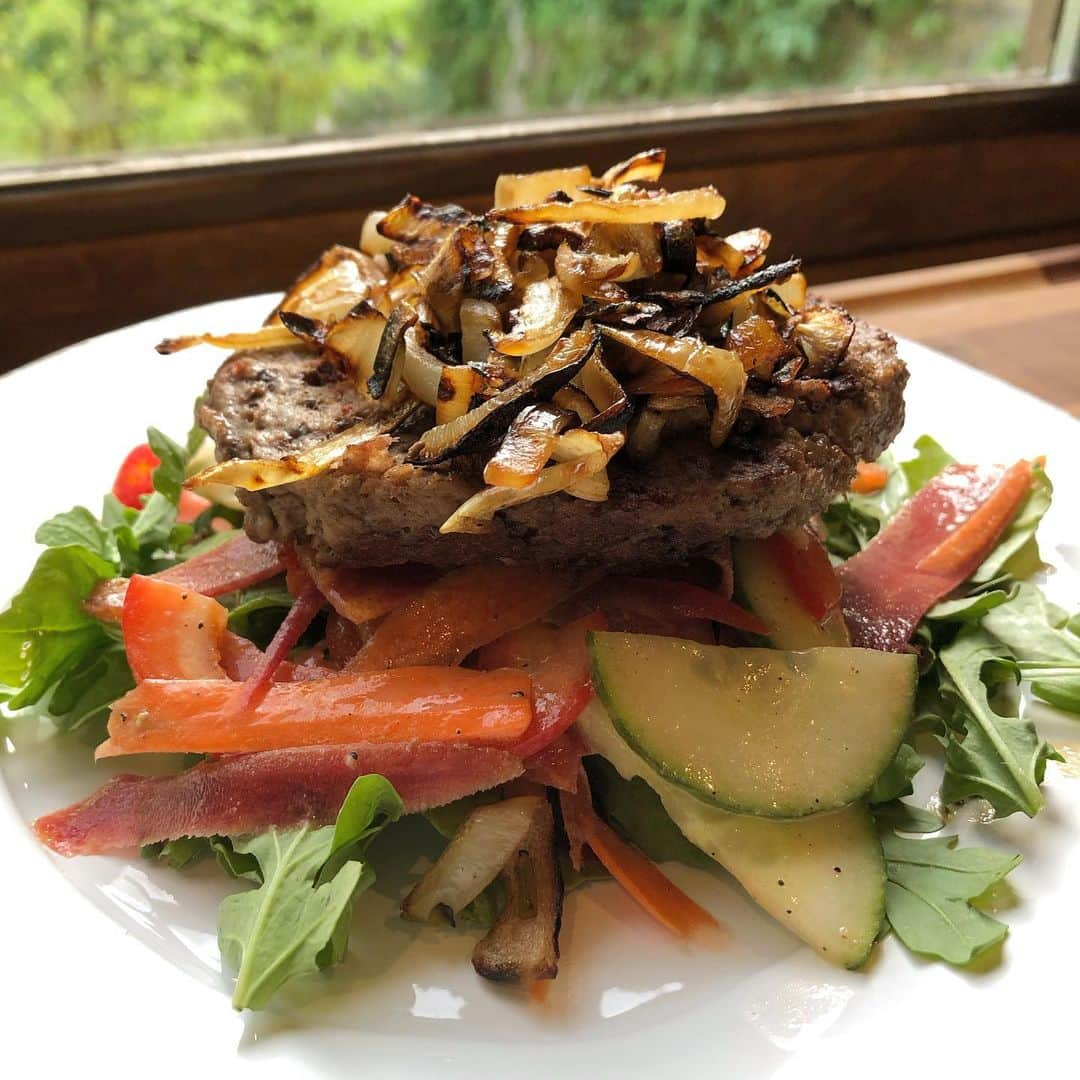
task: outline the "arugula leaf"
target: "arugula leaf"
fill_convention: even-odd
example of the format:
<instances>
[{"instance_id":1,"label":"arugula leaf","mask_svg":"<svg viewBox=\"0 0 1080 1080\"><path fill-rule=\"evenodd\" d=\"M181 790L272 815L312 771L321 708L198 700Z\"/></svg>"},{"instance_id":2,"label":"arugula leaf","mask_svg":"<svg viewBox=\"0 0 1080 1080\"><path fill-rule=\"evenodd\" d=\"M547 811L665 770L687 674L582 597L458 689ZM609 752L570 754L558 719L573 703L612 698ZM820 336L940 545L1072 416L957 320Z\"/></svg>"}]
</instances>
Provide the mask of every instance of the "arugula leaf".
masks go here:
<instances>
[{"instance_id":1,"label":"arugula leaf","mask_svg":"<svg viewBox=\"0 0 1080 1080\"><path fill-rule=\"evenodd\" d=\"M1051 504L1053 488L1048 476L1040 465L1033 466L1032 488L1020 510L1006 529L993 550L971 577L972 582L985 583L1003 575L1022 580L1028 577L1043 565L1036 538L1037 527Z\"/></svg>"},{"instance_id":2,"label":"arugula leaf","mask_svg":"<svg viewBox=\"0 0 1080 1080\"><path fill-rule=\"evenodd\" d=\"M593 797L601 816L655 862L676 861L701 868L715 869L715 863L698 848L688 841L663 808L659 798L640 776L627 782L603 756L591 755L585 761Z\"/></svg>"},{"instance_id":3,"label":"arugula leaf","mask_svg":"<svg viewBox=\"0 0 1080 1080\"><path fill-rule=\"evenodd\" d=\"M212 836L208 841L210 849L213 853L220 868L230 877L237 879L246 879L261 885L263 879L259 861L254 855L237 851L227 836Z\"/></svg>"},{"instance_id":4,"label":"arugula leaf","mask_svg":"<svg viewBox=\"0 0 1080 1080\"><path fill-rule=\"evenodd\" d=\"M350 919L356 897L374 882L374 871L361 858L372 838L400 815L402 803L384 777L369 774L355 780L334 825L317 828L307 826L283 832L272 830L256 837L230 840L234 852L256 858L262 881L257 889L225 898L219 912L219 944L224 960L238 970L232 1005L238 1009L264 1007L276 991L291 978L343 961L347 949Z\"/></svg>"},{"instance_id":5,"label":"arugula leaf","mask_svg":"<svg viewBox=\"0 0 1080 1080\"><path fill-rule=\"evenodd\" d=\"M1049 704L1057 708L1074 713L1080 713L1080 672L1075 677L1067 678L1059 678L1053 681L1038 680L1032 683L1032 691L1034 695Z\"/></svg>"},{"instance_id":6,"label":"arugula leaf","mask_svg":"<svg viewBox=\"0 0 1080 1080\"><path fill-rule=\"evenodd\" d=\"M876 780L867 797L868 802L872 804L887 803L904 795L912 794L913 789L912 780L925 764L924 760L910 744L903 742L900 746L893 760Z\"/></svg>"},{"instance_id":7,"label":"arugula leaf","mask_svg":"<svg viewBox=\"0 0 1080 1080\"><path fill-rule=\"evenodd\" d=\"M1000 817L1021 811L1032 817L1042 808L1044 801L1039 786L1043 780L1047 758L1057 759L1058 755L1038 733L1030 720L996 712L990 705L983 671L990 664L999 669L1003 662L999 642L982 628L964 626L951 643L941 649L937 657L952 683L943 684L943 692L955 697L964 729L963 740L950 736L947 744L942 797L949 803L972 795L986 798Z\"/></svg>"},{"instance_id":8,"label":"arugula leaf","mask_svg":"<svg viewBox=\"0 0 1080 1080\"><path fill-rule=\"evenodd\" d=\"M399 819L404 811L402 800L390 782L380 775L371 775L363 786L353 785L338 815L328 856L319 873L316 884L320 885L333 878L346 863L366 850L367 844L389 824Z\"/></svg>"},{"instance_id":9,"label":"arugula leaf","mask_svg":"<svg viewBox=\"0 0 1080 1080\"><path fill-rule=\"evenodd\" d=\"M984 848L956 849L957 836L911 841L886 832L882 838L886 867L886 913L891 927L910 950L962 966L1003 940L1009 928L972 906L970 902L999 882L1021 862L1021 855L1008 855Z\"/></svg>"},{"instance_id":10,"label":"arugula leaf","mask_svg":"<svg viewBox=\"0 0 1080 1080\"><path fill-rule=\"evenodd\" d=\"M882 826L906 833L928 833L940 831L944 824L942 817L933 811L907 803L900 799L895 799L889 802L874 806L872 810L876 821Z\"/></svg>"},{"instance_id":11,"label":"arugula leaf","mask_svg":"<svg viewBox=\"0 0 1080 1080\"><path fill-rule=\"evenodd\" d=\"M209 840L202 837L181 837L172 840L160 842L143 846L140 853L143 858L159 861L174 869L182 869L198 861L207 855L211 849Z\"/></svg>"},{"instance_id":12,"label":"arugula leaf","mask_svg":"<svg viewBox=\"0 0 1080 1080\"><path fill-rule=\"evenodd\" d=\"M190 453L156 428L150 427L147 431L148 443L161 462L152 475L152 481L155 491L161 494L175 506L179 501Z\"/></svg>"},{"instance_id":13,"label":"arugula leaf","mask_svg":"<svg viewBox=\"0 0 1080 1080\"><path fill-rule=\"evenodd\" d=\"M228 619L229 629L263 647L269 643L293 603L293 598L282 583L270 583L245 589L229 600L230 611Z\"/></svg>"},{"instance_id":14,"label":"arugula leaf","mask_svg":"<svg viewBox=\"0 0 1080 1080\"><path fill-rule=\"evenodd\" d=\"M916 452L915 457L900 464L900 469L903 473L906 481L906 490L905 499L914 494L947 467L955 463L955 459L938 443L930 436L924 434L916 439L913 445Z\"/></svg>"},{"instance_id":15,"label":"arugula leaf","mask_svg":"<svg viewBox=\"0 0 1080 1080\"><path fill-rule=\"evenodd\" d=\"M79 666L89 655L107 644L110 639L102 626L82 609L83 601L97 582L114 574L113 565L82 546L69 545L47 549L38 559L28 580L7 611L0 614L0 684L16 691L8 703L15 710L36 703L48 688Z\"/></svg>"},{"instance_id":16,"label":"arugula leaf","mask_svg":"<svg viewBox=\"0 0 1080 1080\"><path fill-rule=\"evenodd\" d=\"M119 557L115 540L110 529L105 527L88 509L77 505L72 510L55 516L39 526L35 534L35 541L47 547L81 546L104 560L114 564L118 563Z\"/></svg>"},{"instance_id":17,"label":"arugula leaf","mask_svg":"<svg viewBox=\"0 0 1080 1080\"><path fill-rule=\"evenodd\" d=\"M57 729L63 732L77 734L90 744L95 745L105 738L107 721L112 703L135 686L122 641L111 639L107 627L105 642L100 648L90 649L74 668L62 677L49 696L47 710Z\"/></svg>"},{"instance_id":18,"label":"arugula leaf","mask_svg":"<svg viewBox=\"0 0 1080 1080\"><path fill-rule=\"evenodd\" d=\"M939 602L927 612L924 618L936 622L951 622L970 623L979 622L987 612L1008 602L1015 593L999 589L995 589Z\"/></svg>"},{"instance_id":19,"label":"arugula leaf","mask_svg":"<svg viewBox=\"0 0 1080 1080\"><path fill-rule=\"evenodd\" d=\"M981 625L1006 646L1019 661L1080 661L1080 638L1069 630L1067 612L1049 601L1038 587L1030 583L1018 583L1008 603L987 613Z\"/></svg>"}]
</instances>

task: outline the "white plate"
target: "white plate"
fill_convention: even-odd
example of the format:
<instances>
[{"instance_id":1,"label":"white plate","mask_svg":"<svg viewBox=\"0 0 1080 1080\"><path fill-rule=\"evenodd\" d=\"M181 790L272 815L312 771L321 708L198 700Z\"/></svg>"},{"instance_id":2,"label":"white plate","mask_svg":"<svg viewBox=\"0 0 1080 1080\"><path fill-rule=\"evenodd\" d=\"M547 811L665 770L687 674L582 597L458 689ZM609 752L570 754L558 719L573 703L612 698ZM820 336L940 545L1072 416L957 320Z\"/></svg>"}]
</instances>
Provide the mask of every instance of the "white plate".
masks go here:
<instances>
[{"instance_id":1,"label":"white plate","mask_svg":"<svg viewBox=\"0 0 1080 1080\"><path fill-rule=\"evenodd\" d=\"M13 1076L20 1060L47 1077L105 1062L121 1075L371 1075L379 1077L575 1076L890 1077L916 1073L993 1076L1055 1060L1054 1040L1075 1025L1075 908L1080 889L1080 783L1063 767L1049 766L1046 810L1035 823L1016 817L977 830L977 841L1023 852L1025 861L1010 878L1016 902L1004 915L1012 929L1001 962L978 974L916 960L894 940L885 940L867 971L852 974L827 966L753 906L727 878L673 866L670 873L731 928L731 944L721 952L693 951L654 927L614 885L594 885L568 898L561 971L544 1006L528 1005L475 977L468 962L470 938L450 931L411 930L393 918L398 885L421 860L384 850L381 883L359 903L350 956L344 967L286 993L269 1013L238 1015L231 1010L215 944L215 908L228 886L210 864L182 873L119 857L63 860L40 849L24 822L89 792L106 773L88 764L86 748L16 725L0 758L0 841L4 862L2 897L4 1061ZM80 501L95 508L123 455L151 423L177 436L187 430L193 399L222 356L208 349L161 359L151 349L161 337L182 332L255 326L272 301L253 297L177 313L91 340L0 378L0 458L7 466L0 597L12 594L36 557L32 531L45 518ZM1073 610L1080 605L1080 553L1075 536L1080 489L1075 470L1080 443L1076 421L1034 397L906 341L901 349L912 369L905 443L926 430L964 460L1004 461L1045 452L1059 489L1042 531L1044 555L1058 567L1046 584L1053 598ZM1044 731L1080 761L1080 724L1045 712ZM1063 1061L1050 1075L1074 1075Z\"/></svg>"}]
</instances>

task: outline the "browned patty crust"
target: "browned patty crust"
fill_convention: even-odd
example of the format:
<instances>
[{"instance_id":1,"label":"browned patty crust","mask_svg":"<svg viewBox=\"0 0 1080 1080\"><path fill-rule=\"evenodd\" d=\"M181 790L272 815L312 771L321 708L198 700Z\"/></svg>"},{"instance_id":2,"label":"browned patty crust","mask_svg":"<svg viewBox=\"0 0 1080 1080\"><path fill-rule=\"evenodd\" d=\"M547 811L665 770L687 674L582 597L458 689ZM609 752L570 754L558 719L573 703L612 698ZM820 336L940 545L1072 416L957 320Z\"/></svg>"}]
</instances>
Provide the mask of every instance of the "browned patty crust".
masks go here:
<instances>
[{"instance_id":1,"label":"browned patty crust","mask_svg":"<svg viewBox=\"0 0 1080 1080\"><path fill-rule=\"evenodd\" d=\"M611 491L606 503L592 503L559 493L499 512L488 534L438 534L439 526L483 484L478 461L461 459L435 469L414 468L403 461L412 436L405 435L367 461L286 486L240 495L247 508L246 530L254 540L296 540L309 544L322 563L364 566L416 562L449 567L487 558L544 565L602 565L628 569L682 562L717 551L728 537L758 538L805 522L851 483L857 460L875 459L896 437L904 418L903 392L908 376L890 335L859 322L846 354L828 380L830 390L822 401L802 400L783 418L764 420L744 410L733 436L717 451L700 431L665 442L656 458L639 466L620 453L610 464ZM308 448L379 410L314 351L280 350L230 356L212 381L198 417L215 441L219 459L238 457L276 458Z\"/></svg>"}]
</instances>

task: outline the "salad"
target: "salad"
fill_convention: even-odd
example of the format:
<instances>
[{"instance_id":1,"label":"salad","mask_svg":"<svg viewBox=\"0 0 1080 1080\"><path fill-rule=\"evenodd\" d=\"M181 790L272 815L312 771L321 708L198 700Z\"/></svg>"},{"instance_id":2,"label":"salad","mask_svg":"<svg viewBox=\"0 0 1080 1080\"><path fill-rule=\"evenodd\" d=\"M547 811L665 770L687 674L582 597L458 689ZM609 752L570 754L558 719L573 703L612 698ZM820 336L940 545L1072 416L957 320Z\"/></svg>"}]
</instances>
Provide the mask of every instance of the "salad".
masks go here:
<instances>
[{"instance_id":1,"label":"salad","mask_svg":"<svg viewBox=\"0 0 1080 1080\"><path fill-rule=\"evenodd\" d=\"M1035 533L1052 495L1043 461L961 465L928 436L904 462L885 452L824 498L821 513L783 508L784 527L763 535L721 534L706 557L634 560L601 548L592 559L465 559L428 539L433 561L337 562L319 557L320 537L266 536L257 495L364 469L405 430L419 469L471 457L483 480L441 522L439 535L495 544L493 525L533 502L614 517L626 479L660 469L662 431L734 454L772 445L773 423L836 389L857 330L834 309L809 302L795 260L763 270L767 234L723 236L694 224L723 208L708 192L657 194L654 151L604 173L574 175L587 207L564 194L567 177L501 178L496 201L516 229L556 229L552 249L523 244L506 265L526 279L483 311L458 287L449 331L446 278L430 270L476 223L404 202L411 222L440 223L389 256L376 218L355 257L324 259L295 286L264 329L208 341L241 351L302 347L395 416L357 412L341 432L291 454L214 457L201 423L180 443L153 429L123 463L99 516L80 506L46 521L36 534L45 551L0 621L0 688L5 716L40 716L98 760L121 756L132 770L32 825L39 840L63 857L133 851L177 869L212 858L237 886L220 907L218 937L238 1008L263 1008L286 981L345 961L350 934L364 932L364 894L378 871L378 837L419 814L446 840L444 850L401 898L402 919L455 926L479 976L528 988L558 975L562 908L575 889L620 887L676 937L720 933L707 892L689 897L660 868L666 862L723 866L762 908L830 963L861 967L888 930L912 952L962 966L1000 943L1008 929L977 902L1021 857L957 844L946 828L955 804L983 799L989 817L1040 813L1045 762L1058 756L1023 711L1018 684L1054 707L1080 714L1080 622L1052 605L1030 579L1042 566ZM912 803L913 780L932 756L944 765L939 797L930 808ZM470 316L489 320L478 361L463 360ZM603 250L588 246L616 216L615 203L632 207ZM175 755L167 775L137 772L149 755ZM671 250L645 266L657 235ZM476 466L477 448L498 447Z\"/></svg>"}]
</instances>

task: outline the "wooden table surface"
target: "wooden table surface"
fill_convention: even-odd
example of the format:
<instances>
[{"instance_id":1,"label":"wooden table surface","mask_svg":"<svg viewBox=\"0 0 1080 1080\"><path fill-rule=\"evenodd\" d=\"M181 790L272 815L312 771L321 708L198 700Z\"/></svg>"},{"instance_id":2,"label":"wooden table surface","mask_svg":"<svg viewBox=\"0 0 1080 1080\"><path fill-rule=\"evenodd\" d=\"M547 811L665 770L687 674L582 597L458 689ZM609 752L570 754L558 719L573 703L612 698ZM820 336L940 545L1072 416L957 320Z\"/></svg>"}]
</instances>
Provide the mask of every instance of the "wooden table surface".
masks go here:
<instances>
[{"instance_id":1,"label":"wooden table surface","mask_svg":"<svg viewBox=\"0 0 1080 1080\"><path fill-rule=\"evenodd\" d=\"M819 291L869 322L937 349L1002 378L1080 417L1080 244L1065 247L825 284Z\"/></svg>"}]
</instances>

